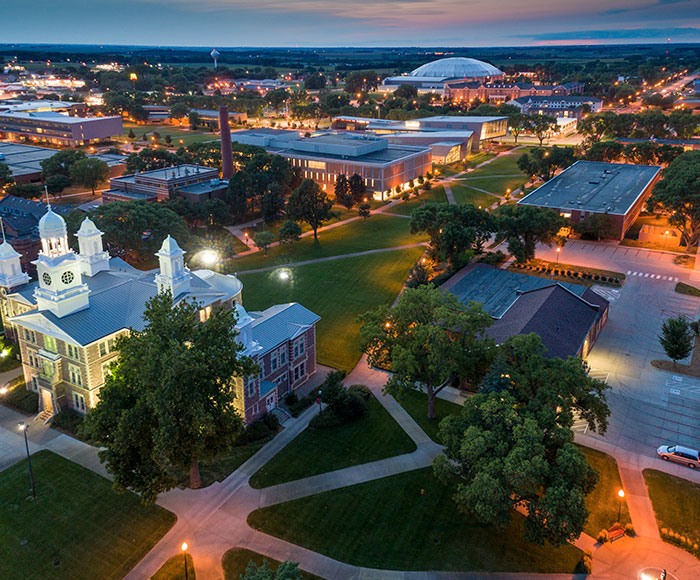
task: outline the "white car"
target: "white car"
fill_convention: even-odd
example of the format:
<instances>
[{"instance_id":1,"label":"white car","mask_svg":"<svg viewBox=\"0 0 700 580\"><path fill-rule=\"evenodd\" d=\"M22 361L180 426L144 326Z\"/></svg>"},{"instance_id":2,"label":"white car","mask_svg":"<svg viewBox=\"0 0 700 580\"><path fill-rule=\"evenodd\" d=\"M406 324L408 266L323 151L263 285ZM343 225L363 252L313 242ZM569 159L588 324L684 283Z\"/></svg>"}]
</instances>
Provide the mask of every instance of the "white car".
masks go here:
<instances>
[{"instance_id":1,"label":"white car","mask_svg":"<svg viewBox=\"0 0 700 580\"><path fill-rule=\"evenodd\" d=\"M661 446L657 449L657 453L663 460L672 461L686 465L692 469L700 468L700 459L698 450L678 445L674 445L670 446Z\"/></svg>"}]
</instances>

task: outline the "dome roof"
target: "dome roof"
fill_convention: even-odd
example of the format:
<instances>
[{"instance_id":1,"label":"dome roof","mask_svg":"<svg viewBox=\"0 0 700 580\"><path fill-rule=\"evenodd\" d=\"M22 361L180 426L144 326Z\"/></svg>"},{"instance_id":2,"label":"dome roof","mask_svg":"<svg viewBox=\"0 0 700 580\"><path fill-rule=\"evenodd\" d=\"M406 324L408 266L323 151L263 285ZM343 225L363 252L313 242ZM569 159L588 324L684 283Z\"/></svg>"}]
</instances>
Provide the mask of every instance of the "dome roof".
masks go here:
<instances>
[{"instance_id":1,"label":"dome roof","mask_svg":"<svg viewBox=\"0 0 700 580\"><path fill-rule=\"evenodd\" d=\"M96 233L101 235L102 233L96 226L92 220L88 217L86 217L81 224L81 226L76 235L81 236L87 236L92 235Z\"/></svg>"},{"instance_id":2,"label":"dome roof","mask_svg":"<svg viewBox=\"0 0 700 580\"><path fill-rule=\"evenodd\" d=\"M49 205L48 210L40 220L38 225L39 231L40 238L57 238L67 236L67 231L66 224L63 218L54 212Z\"/></svg>"},{"instance_id":3,"label":"dome roof","mask_svg":"<svg viewBox=\"0 0 700 580\"><path fill-rule=\"evenodd\" d=\"M487 63L475 59L460 57L452 57L431 62L421 66L411 72L409 76L418 77L430 77L446 79L484 77L499 76L504 75L503 71Z\"/></svg>"},{"instance_id":4,"label":"dome roof","mask_svg":"<svg viewBox=\"0 0 700 580\"><path fill-rule=\"evenodd\" d=\"M21 255L11 246L9 242L5 241L0 245L0 259L4 259L20 257Z\"/></svg>"}]
</instances>

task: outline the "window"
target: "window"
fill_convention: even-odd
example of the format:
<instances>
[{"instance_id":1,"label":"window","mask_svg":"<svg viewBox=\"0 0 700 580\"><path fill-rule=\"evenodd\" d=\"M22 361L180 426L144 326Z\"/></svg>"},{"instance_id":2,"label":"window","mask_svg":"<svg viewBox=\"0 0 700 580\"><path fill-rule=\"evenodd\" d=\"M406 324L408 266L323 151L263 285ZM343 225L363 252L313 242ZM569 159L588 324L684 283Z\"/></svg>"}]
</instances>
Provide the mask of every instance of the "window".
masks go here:
<instances>
[{"instance_id":1,"label":"window","mask_svg":"<svg viewBox=\"0 0 700 580\"><path fill-rule=\"evenodd\" d=\"M80 368L74 365L69 365L69 370L70 380L74 385L82 386L82 374Z\"/></svg>"},{"instance_id":2,"label":"window","mask_svg":"<svg viewBox=\"0 0 700 580\"><path fill-rule=\"evenodd\" d=\"M55 353L57 352L57 347L55 338L48 336L44 336L44 349L50 352Z\"/></svg>"},{"instance_id":3,"label":"window","mask_svg":"<svg viewBox=\"0 0 700 580\"><path fill-rule=\"evenodd\" d=\"M76 360L80 360L81 359L80 352L81 354L81 349L68 343L66 343L68 356Z\"/></svg>"},{"instance_id":4,"label":"window","mask_svg":"<svg viewBox=\"0 0 700 580\"><path fill-rule=\"evenodd\" d=\"M271 361L271 372L274 372L278 367L278 352L276 351L272 353L270 361Z\"/></svg>"},{"instance_id":5,"label":"window","mask_svg":"<svg viewBox=\"0 0 700 580\"><path fill-rule=\"evenodd\" d=\"M36 392L37 390L38 392L38 379L35 375L31 380L32 390Z\"/></svg>"},{"instance_id":6,"label":"window","mask_svg":"<svg viewBox=\"0 0 700 580\"><path fill-rule=\"evenodd\" d=\"M211 305L210 305L205 308L199 311L199 314L200 322L204 323L205 322L209 319L211 312L212 308Z\"/></svg>"},{"instance_id":7,"label":"window","mask_svg":"<svg viewBox=\"0 0 700 580\"><path fill-rule=\"evenodd\" d=\"M104 363L102 366L103 382L106 382L107 378L107 377L112 375L112 373L110 369L111 364L115 361L112 360L111 361Z\"/></svg>"},{"instance_id":8,"label":"window","mask_svg":"<svg viewBox=\"0 0 700 580\"><path fill-rule=\"evenodd\" d=\"M294 383L305 376L305 362L302 362L302 363L294 368L293 374L294 378Z\"/></svg>"},{"instance_id":9,"label":"window","mask_svg":"<svg viewBox=\"0 0 700 580\"><path fill-rule=\"evenodd\" d=\"M25 330L25 339L30 342L35 343L36 343L36 337L34 331L26 329Z\"/></svg>"},{"instance_id":10,"label":"window","mask_svg":"<svg viewBox=\"0 0 700 580\"><path fill-rule=\"evenodd\" d=\"M280 357L279 355L280 366L286 365L287 353L286 346L281 349L280 350Z\"/></svg>"},{"instance_id":11,"label":"window","mask_svg":"<svg viewBox=\"0 0 700 580\"><path fill-rule=\"evenodd\" d=\"M255 381L253 378L249 378L247 386L248 386L248 396L250 397L254 397L256 392Z\"/></svg>"},{"instance_id":12,"label":"window","mask_svg":"<svg viewBox=\"0 0 700 580\"><path fill-rule=\"evenodd\" d=\"M302 336L293 343L293 354L295 359L303 354L305 349L305 338L306 337Z\"/></svg>"},{"instance_id":13,"label":"window","mask_svg":"<svg viewBox=\"0 0 700 580\"><path fill-rule=\"evenodd\" d=\"M75 409L81 411L86 411L85 399L83 395L74 392L73 395L73 400Z\"/></svg>"},{"instance_id":14,"label":"window","mask_svg":"<svg viewBox=\"0 0 700 580\"><path fill-rule=\"evenodd\" d=\"M105 356L110 353L114 351L114 347L115 339L111 338L107 340L99 343L99 352L100 356Z\"/></svg>"},{"instance_id":15,"label":"window","mask_svg":"<svg viewBox=\"0 0 700 580\"><path fill-rule=\"evenodd\" d=\"M325 170L326 168L326 163L321 161L308 160L308 167L311 169L318 169Z\"/></svg>"}]
</instances>

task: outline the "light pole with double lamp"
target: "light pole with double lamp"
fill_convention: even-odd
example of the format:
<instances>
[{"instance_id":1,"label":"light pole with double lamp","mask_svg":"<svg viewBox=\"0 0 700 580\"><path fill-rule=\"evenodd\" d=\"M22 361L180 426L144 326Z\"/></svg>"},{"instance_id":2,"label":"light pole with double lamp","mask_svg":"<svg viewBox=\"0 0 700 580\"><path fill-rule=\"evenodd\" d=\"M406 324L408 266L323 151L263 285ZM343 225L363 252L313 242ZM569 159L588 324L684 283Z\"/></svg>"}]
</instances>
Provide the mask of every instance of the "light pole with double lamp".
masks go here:
<instances>
[{"instance_id":1,"label":"light pole with double lamp","mask_svg":"<svg viewBox=\"0 0 700 580\"><path fill-rule=\"evenodd\" d=\"M36 494L35 485L32 468L27 435L28 425L23 422L18 422L18 428L23 432L27 457L28 466L30 478L32 495L33 499L36 499Z\"/></svg>"}]
</instances>

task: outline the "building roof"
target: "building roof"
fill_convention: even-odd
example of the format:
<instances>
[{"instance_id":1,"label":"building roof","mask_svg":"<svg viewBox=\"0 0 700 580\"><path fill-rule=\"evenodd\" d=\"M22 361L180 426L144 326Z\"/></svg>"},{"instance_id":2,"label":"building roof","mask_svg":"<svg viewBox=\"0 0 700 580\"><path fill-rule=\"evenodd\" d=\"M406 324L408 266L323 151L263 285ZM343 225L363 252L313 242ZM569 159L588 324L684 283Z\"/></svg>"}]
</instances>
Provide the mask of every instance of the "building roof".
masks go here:
<instances>
[{"instance_id":1,"label":"building roof","mask_svg":"<svg viewBox=\"0 0 700 580\"><path fill-rule=\"evenodd\" d=\"M576 210L617 215L625 215L661 171L662 167L588 161L578 161L519 201L518 205L529 205L560 210Z\"/></svg>"},{"instance_id":2,"label":"building roof","mask_svg":"<svg viewBox=\"0 0 700 580\"><path fill-rule=\"evenodd\" d=\"M252 327L253 340L262 348L261 354L268 352L288 340L292 340L299 336L320 320L319 316L298 303L287 303L273 306L261 312L249 312L250 316L253 318Z\"/></svg>"},{"instance_id":3,"label":"building roof","mask_svg":"<svg viewBox=\"0 0 700 580\"><path fill-rule=\"evenodd\" d=\"M451 57L434 61L423 65L417 68L410 73L409 77L426 77L436 79L445 79L465 78L488 77L504 75L503 71L488 63L476 59L460 57Z\"/></svg>"},{"instance_id":4,"label":"building roof","mask_svg":"<svg viewBox=\"0 0 700 580\"><path fill-rule=\"evenodd\" d=\"M7 119L20 119L42 121L58 122L69 125L88 123L109 119L122 119L118 116L106 117L87 117L71 116L51 111L33 112L0 112L0 118Z\"/></svg>"},{"instance_id":5,"label":"building roof","mask_svg":"<svg viewBox=\"0 0 700 580\"><path fill-rule=\"evenodd\" d=\"M575 105L594 103L603 103L602 99L594 97L579 95L526 95L514 99L510 102L516 102L520 104L533 103L543 104L552 103L565 103Z\"/></svg>"},{"instance_id":6,"label":"building roof","mask_svg":"<svg viewBox=\"0 0 700 580\"><path fill-rule=\"evenodd\" d=\"M585 286L553 281L548 279L516 273L482 264L475 264L469 271L450 291L466 304L471 301L481 303L485 311L495 319L486 334L500 344L513 335L534 333L540 336L549 356L567 357L579 351L591 327L608 307L606 300Z\"/></svg>"}]
</instances>

